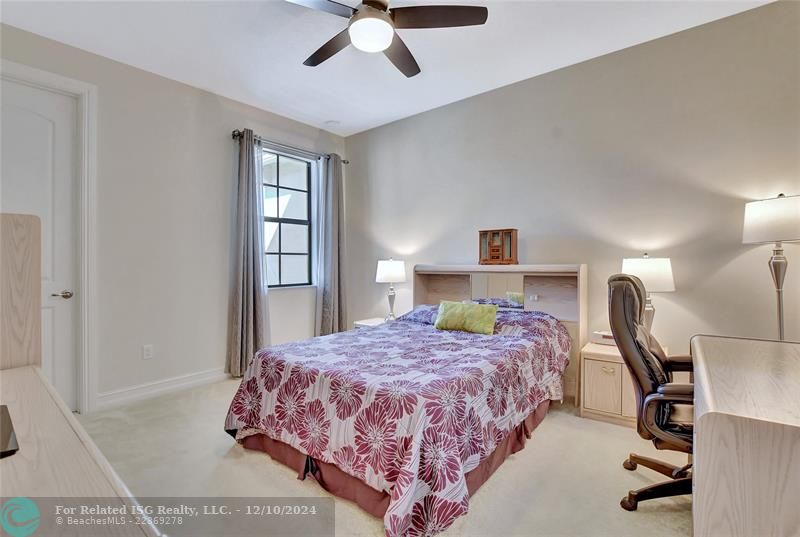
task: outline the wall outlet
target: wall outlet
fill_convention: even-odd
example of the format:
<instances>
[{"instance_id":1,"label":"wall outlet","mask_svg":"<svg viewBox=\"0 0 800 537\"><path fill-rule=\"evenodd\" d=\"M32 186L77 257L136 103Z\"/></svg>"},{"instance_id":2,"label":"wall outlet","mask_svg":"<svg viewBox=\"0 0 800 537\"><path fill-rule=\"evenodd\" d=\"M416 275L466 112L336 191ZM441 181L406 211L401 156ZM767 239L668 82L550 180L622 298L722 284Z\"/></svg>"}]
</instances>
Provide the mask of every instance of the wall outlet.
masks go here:
<instances>
[{"instance_id":1,"label":"wall outlet","mask_svg":"<svg viewBox=\"0 0 800 537\"><path fill-rule=\"evenodd\" d=\"M145 360L149 360L153 358L154 356L154 346L151 344L146 344L142 346L142 359Z\"/></svg>"}]
</instances>

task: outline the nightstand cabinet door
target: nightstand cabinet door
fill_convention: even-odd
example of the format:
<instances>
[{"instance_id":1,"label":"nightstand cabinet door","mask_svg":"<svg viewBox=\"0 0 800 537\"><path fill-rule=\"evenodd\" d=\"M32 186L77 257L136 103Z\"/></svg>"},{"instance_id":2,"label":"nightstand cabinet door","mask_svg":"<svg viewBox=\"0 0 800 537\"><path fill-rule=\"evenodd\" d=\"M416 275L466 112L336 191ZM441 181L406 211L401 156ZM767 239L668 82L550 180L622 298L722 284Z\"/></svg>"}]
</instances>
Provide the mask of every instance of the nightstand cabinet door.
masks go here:
<instances>
[{"instance_id":1,"label":"nightstand cabinet door","mask_svg":"<svg viewBox=\"0 0 800 537\"><path fill-rule=\"evenodd\" d=\"M588 409L614 414L621 415L621 402L622 364L590 359L584 359L584 386L592 388L584 390L584 406Z\"/></svg>"}]
</instances>

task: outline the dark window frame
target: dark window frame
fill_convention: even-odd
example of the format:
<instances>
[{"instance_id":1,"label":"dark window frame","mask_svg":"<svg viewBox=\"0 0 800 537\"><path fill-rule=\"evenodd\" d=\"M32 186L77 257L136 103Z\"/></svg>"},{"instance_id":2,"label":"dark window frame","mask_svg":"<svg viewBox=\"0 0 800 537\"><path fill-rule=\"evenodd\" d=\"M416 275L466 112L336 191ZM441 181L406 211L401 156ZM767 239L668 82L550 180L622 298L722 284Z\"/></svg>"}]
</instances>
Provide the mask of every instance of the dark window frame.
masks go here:
<instances>
[{"instance_id":1,"label":"dark window frame","mask_svg":"<svg viewBox=\"0 0 800 537\"><path fill-rule=\"evenodd\" d=\"M265 269L266 267L266 255L277 255L278 261L278 284L269 284L267 275L265 273L265 282L269 289L309 286L313 285L312 268L313 264L312 223L312 163L305 159L286 154L263 147L261 151L276 155L276 171L275 175L276 181L275 185L268 184L266 180L262 180L262 189L273 186L279 196L281 190L305 193L307 198L307 219L302 219L275 217L267 217L265 210L264 222L277 223L278 245L277 252L266 252L268 246L265 242ZM307 239L308 253L282 252L282 229L281 224L307 225L308 233ZM281 157L306 163L306 190L292 187L281 186L280 175L280 165ZM300 256L305 254L308 260L307 271L307 282L282 284L282 256Z\"/></svg>"}]
</instances>

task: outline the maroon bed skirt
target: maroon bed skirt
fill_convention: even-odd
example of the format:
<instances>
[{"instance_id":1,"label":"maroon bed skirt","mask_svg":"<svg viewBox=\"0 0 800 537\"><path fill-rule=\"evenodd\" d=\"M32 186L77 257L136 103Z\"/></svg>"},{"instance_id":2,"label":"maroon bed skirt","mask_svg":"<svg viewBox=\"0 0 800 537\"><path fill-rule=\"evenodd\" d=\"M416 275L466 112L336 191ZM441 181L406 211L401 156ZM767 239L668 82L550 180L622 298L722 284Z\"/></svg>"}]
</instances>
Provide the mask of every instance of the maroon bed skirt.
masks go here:
<instances>
[{"instance_id":1,"label":"maroon bed skirt","mask_svg":"<svg viewBox=\"0 0 800 537\"><path fill-rule=\"evenodd\" d=\"M245 448L264 451L272 458L298 472L298 479L303 479L310 473L324 489L334 495L354 502L366 511L376 517L383 518L389 504L390 496L387 492L375 490L357 478L344 472L334 465L314 459L289 445L272 439L262 434L247 436L242 442ZM466 474L466 484L471 497L502 464L508 456L523 449L527 440L531 437L533 430L544 420L551 402L547 400L542 403L496 447L494 451L475 468Z\"/></svg>"}]
</instances>

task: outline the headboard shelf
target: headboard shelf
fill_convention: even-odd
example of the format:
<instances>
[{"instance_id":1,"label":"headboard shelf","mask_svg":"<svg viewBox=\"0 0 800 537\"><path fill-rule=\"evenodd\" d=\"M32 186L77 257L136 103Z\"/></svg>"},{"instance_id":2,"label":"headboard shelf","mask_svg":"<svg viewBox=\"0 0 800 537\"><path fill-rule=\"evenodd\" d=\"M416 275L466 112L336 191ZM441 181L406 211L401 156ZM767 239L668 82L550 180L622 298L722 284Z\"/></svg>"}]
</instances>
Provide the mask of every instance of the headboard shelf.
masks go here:
<instances>
[{"instance_id":1,"label":"headboard shelf","mask_svg":"<svg viewBox=\"0 0 800 537\"><path fill-rule=\"evenodd\" d=\"M420 265L414 266L414 283L413 294L414 306L425 304L437 304L443 300L461 301L498 296L505 297L506 289L524 293L524 309L528 311L542 311L555 317L564 324L573 340L570 363L564 376L565 394L577 397L579 392L577 368L579 352L588 340L588 295L587 264L475 265Z\"/></svg>"}]
</instances>

